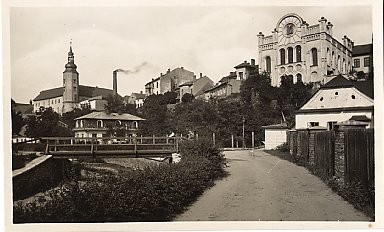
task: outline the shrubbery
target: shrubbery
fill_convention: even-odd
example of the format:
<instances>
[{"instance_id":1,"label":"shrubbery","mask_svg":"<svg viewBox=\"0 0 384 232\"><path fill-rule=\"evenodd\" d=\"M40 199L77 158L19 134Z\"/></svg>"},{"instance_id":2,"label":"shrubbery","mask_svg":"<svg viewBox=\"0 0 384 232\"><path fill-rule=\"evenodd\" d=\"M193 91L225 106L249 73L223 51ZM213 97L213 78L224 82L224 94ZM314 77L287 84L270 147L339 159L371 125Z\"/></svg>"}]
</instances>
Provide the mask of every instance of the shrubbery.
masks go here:
<instances>
[{"instance_id":1,"label":"shrubbery","mask_svg":"<svg viewBox=\"0 0 384 232\"><path fill-rule=\"evenodd\" d=\"M223 168L225 160L221 152L205 140L198 141L185 141L180 147L182 158L181 162L176 164L153 166L140 170L115 174L111 173L90 177L84 180L74 180L65 184L63 188L56 189L46 192L44 197L40 197L29 203L14 202L14 223L37 222L118 222L149 221L168 221L181 212L209 187L213 185L214 180L225 175Z\"/></svg>"}]
</instances>

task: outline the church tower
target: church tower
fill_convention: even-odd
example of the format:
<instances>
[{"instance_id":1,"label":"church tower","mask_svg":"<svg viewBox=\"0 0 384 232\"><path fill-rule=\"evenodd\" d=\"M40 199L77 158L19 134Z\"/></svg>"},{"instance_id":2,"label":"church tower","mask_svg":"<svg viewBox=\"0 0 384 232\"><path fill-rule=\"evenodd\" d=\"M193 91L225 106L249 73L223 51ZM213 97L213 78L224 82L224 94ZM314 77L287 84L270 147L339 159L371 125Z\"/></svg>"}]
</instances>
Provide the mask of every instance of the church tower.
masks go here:
<instances>
[{"instance_id":1,"label":"church tower","mask_svg":"<svg viewBox=\"0 0 384 232\"><path fill-rule=\"evenodd\" d=\"M70 46L70 50L68 53L68 62L65 66L65 70L63 73L63 85L64 89L63 96L63 113L71 111L75 108L77 107L79 100L79 74L76 69L77 69L77 67L74 62L74 54L72 51L72 46Z\"/></svg>"}]
</instances>

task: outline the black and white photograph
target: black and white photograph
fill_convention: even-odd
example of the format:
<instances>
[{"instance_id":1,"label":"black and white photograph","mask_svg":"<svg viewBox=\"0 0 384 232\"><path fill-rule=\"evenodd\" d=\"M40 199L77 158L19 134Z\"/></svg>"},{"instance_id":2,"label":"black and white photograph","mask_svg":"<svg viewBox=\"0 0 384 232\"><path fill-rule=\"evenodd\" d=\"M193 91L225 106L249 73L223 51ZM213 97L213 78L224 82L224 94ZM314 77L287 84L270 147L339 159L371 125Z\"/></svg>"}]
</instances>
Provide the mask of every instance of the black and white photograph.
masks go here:
<instances>
[{"instance_id":1,"label":"black and white photograph","mask_svg":"<svg viewBox=\"0 0 384 232\"><path fill-rule=\"evenodd\" d=\"M105 231L305 229L383 229L382 218L383 143L383 3L379 1L310 1L306 4L301 1L222 1L160 1L84 1L2 1L2 75L3 95L4 218L5 231Z\"/></svg>"}]
</instances>

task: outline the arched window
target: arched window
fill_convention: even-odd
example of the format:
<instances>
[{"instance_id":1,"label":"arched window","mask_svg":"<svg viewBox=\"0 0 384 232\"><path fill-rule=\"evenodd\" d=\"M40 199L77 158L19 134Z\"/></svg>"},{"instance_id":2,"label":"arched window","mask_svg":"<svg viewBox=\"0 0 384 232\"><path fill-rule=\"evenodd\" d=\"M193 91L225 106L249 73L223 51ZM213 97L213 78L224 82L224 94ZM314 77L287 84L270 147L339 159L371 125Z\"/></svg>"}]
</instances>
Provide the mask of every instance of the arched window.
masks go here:
<instances>
[{"instance_id":1,"label":"arched window","mask_svg":"<svg viewBox=\"0 0 384 232\"><path fill-rule=\"evenodd\" d=\"M266 71L269 73L271 73L271 60L270 56L268 56L265 58L266 64Z\"/></svg>"},{"instance_id":2,"label":"arched window","mask_svg":"<svg viewBox=\"0 0 384 232\"><path fill-rule=\"evenodd\" d=\"M84 126L84 121L82 120L80 120L80 127L83 128Z\"/></svg>"},{"instance_id":3,"label":"arched window","mask_svg":"<svg viewBox=\"0 0 384 232\"><path fill-rule=\"evenodd\" d=\"M340 55L338 55L337 60L337 64L336 65L338 66L336 66L340 73L341 69L341 62Z\"/></svg>"},{"instance_id":4,"label":"arched window","mask_svg":"<svg viewBox=\"0 0 384 232\"><path fill-rule=\"evenodd\" d=\"M122 124L120 120L116 120L118 121L115 121L115 126L121 126Z\"/></svg>"},{"instance_id":5,"label":"arched window","mask_svg":"<svg viewBox=\"0 0 384 232\"><path fill-rule=\"evenodd\" d=\"M296 62L301 62L301 46L299 45L297 46L296 47Z\"/></svg>"},{"instance_id":6,"label":"arched window","mask_svg":"<svg viewBox=\"0 0 384 232\"><path fill-rule=\"evenodd\" d=\"M346 71L351 72L352 70L351 69L351 65L349 61L348 63L348 70Z\"/></svg>"},{"instance_id":7,"label":"arched window","mask_svg":"<svg viewBox=\"0 0 384 232\"><path fill-rule=\"evenodd\" d=\"M311 50L312 58L312 64L313 66L317 66L318 64L318 57L317 50L316 48L312 48Z\"/></svg>"},{"instance_id":8,"label":"arched window","mask_svg":"<svg viewBox=\"0 0 384 232\"><path fill-rule=\"evenodd\" d=\"M344 58L343 57L342 68L342 73L346 73L346 62Z\"/></svg>"},{"instance_id":9,"label":"arched window","mask_svg":"<svg viewBox=\"0 0 384 232\"><path fill-rule=\"evenodd\" d=\"M334 50L332 53L331 66L332 67L334 68L336 64Z\"/></svg>"},{"instance_id":10,"label":"arched window","mask_svg":"<svg viewBox=\"0 0 384 232\"><path fill-rule=\"evenodd\" d=\"M302 82L302 76L299 72L296 76L296 82Z\"/></svg>"},{"instance_id":11,"label":"arched window","mask_svg":"<svg viewBox=\"0 0 384 232\"><path fill-rule=\"evenodd\" d=\"M331 65L331 57L329 48L327 48L327 52L326 57L327 61L327 65Z\"/></svg>"},{"instance_id":12,"label":"arched window","mask_svg":"<svg viewBox=\"0 0 384 232\"><path fill-rule=\"evenodd\" d=\"M132 123L132 127L133 129L137 129L138 128L138 124L137 121L133 121Z\"/></svg>"},{"instance_id":13,"label":"arched window","mask_svg":"<svg viewBox=\"0 0 384 232\"><path fill-rule=\"evenodd\" d=\"M283 65L285 64L285 49L280 49L280 64Z\"/></svg>"},{"instance_id":14,"label":"arched window","mask_svg":"<svg viewBox=\"0 0 384 232\"><path fill-rule=\"evenodd\" d=\"M97 126L98 128L102 128L103 127L103 123L102 120L98 120L97 122Z\"/></svg>"},{"instance_id":15,"label":"arched window","mask_svg":"<svg viewBox=\"0 0 384 232\"><path fill-rule=\"evenodd\" d=\"M293 48L292 47L288 47L287 49L288 55L288 63L293 63Z\"/></svg>"}]
</instances>

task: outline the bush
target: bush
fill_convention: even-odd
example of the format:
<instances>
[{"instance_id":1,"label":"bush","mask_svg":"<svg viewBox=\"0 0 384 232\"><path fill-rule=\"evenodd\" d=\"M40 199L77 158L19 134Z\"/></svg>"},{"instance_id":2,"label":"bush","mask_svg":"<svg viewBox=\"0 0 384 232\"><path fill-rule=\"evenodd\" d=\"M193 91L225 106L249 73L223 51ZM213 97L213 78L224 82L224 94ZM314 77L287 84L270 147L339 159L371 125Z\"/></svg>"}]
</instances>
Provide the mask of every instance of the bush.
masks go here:
<instances>
[{"instance_id":1,"label":"bush","mask_svg":"<svg viewBox=\"0 0 384 232\"><path fill-rule=\"evenodd\" d=\"M20 201L14 203L14 223L39 222L124 222L147 221L168 221L181 212L209 187L213 186L214 180L224 175L223 166L224 158L220 151L207 142L200 141L186 141L181 144L182 158L181 163L155 166L149 166L143 170L129 171L116 174L108 172L80 181L72 181L65 184L63 188L51 190L45 193L45 196L26 203Z\"/></svg>"},{"instance_id":2,"label":"bush","mask_svg":"<svg viewBox=\"0 0 384 232\"><path fill-rule=\"evenodd\" d=\"M290 148L287 142L286 142L282 144L278 146L277 146L275 150L278 150L282 152L289 152L290 150Z\"/></svg>"}]
</instances>

